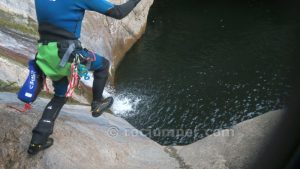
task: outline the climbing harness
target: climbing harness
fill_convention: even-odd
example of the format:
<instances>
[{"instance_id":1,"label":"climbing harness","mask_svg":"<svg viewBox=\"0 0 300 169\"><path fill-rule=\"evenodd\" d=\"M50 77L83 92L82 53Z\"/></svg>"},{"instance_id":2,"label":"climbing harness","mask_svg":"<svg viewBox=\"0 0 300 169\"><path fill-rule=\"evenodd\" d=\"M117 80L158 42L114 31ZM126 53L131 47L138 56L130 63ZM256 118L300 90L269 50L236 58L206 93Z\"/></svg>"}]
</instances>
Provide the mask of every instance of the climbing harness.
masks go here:
<instances>
[{"instance_id":1,"label":"climbing harness","mask_svg":"<svg viewBox=\"0 0 300 169\"><path fill-rule=\"evenodd\" d=\"M82 49L87 53L87 55L77 51L76 50L77 47L81 48L80 41L69 41L63 42L42 42L38 44L38 52L36 56L36 60L29 61L29 75L26 81L21 89L18 94L18 98L22 101L26 103L22 110L12 106L8 106L20 112L24 112L30 109L32 104L35 100L44 85L46 92L49 93L49 89L47 85L46 76L55 81L60 79L66 76L70 77L70 81L67 88L66 97L72 97L74 91L76 87L80 87L79 79L83 78L85 80L89 80L90 76L88 70L91 66L92 62L96 61L96 56L94 52L86 49ZM58 55L59 47L57 46L63 47L65 52L62 54L63 56ZM85 65L81 64L83 60Z\"/></svg>"},{"instance_id":2,"label":"climbing harness","mask_svg":"<svg viewBox=\"0 0 300 169\"><path fill-rule=\"evenodd\" d=\"M79 81L83 76L84 80L89 80L90 78L89 73L88 75L88 70L84 65L80 64L80 58L84 58L81 54L77 53L74 59L72 64L71 65L71 75L69 84L67 89L66 96L67 97L72 97L74 91L77 86L78 88ZM95 61L96 57L94 57L93 61ZM87 59L86 57L85 59Z\"/></svg>"}]
</instances>

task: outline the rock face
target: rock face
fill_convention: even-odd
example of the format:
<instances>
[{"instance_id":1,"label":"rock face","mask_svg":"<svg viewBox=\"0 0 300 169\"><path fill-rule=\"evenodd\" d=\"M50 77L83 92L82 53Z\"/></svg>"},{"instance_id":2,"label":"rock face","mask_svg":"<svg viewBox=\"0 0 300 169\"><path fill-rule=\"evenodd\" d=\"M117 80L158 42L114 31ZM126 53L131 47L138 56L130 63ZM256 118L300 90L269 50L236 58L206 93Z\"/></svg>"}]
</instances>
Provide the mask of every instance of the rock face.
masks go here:
<instances>
[{"instance_id":1,"label":"rock face","mask_svg":"<svg viewBox=\"0 0 300 169\"><path fill-rule=\"evenodd\" d=\"M157 169L169 169L177 168L178 164L175 159L171 157L165 152L163 147L141 134L125 120L110 114L105 114L98 118L93 118L89 112L89 107L69 105L65 106L56 122L54 133L52 136L55 140L54 145L46 151L41 152L36 156L28 156L26 151L31 138L31 130L37 122L41 115L42 108L46 104L47 100L39 99L34 103L34 109L23 114L15 111L16 110L6 107L9 105L20 106L14 94L4 93L0 93L0 164L0 168L9 169L30 168L35 169L39 168L48 169L97 169L101 168L106 169L138 169L142 168Z\"/></svg>"},{"instance_id":2,"label":"rock face","mask_svg":"<svg viewBox=\"0 0 300 169\"><path fill-rule=\"evenodd\" d=\"M17 62L13 61L10 59L3 57L0 54L0 65L1 69L0 80L11 83L14 82L16 83L16 86L22 86L27 77L29 72L27 67ZM82 95L78 93L75 92L72 98L80 103L89 104L88 100ZM50 93L53 93L54 90L52 85L52 81L49 79L47 79L47 86L49 90Z\"/></svg>"},{"instance_id":3,"label":"rock face","mask_svg":"<svg viewBox=\"0 0 300 169\"><path fill-rule=\"evenodd\" d=\"M122 20L116 20L94 12L87 12L84 21L81 39L85 47L92 49L96 52L104 56L110 60L112 64L112 70L114 70L124 55L129 49L141 36L145 30L149 9L153 2L153 0L142 0L133 11L127 17ZM0 15L6 21L0 21L12 28L17 28L23 30L27 30L36 29L36 18L34 6L34 0L26 0L22 1L16 0L0 0ZM21 43L18 39L14 37L16 33L14 31L13 36L10 36L9 31L5 30L6 31L1 30L0 33L4 40L0 43L0 47L4 47L10 50L24 55L21 48L10 41L16 41L17 43ZM22 45L25 46L25 51L29 51L24 56L33 57L35 49L35 43L36 35L32 36L33 40L27 41ZM112 0L110 1L116 4L124 3L124 0ZM12 23L6 23L11 20ZM22 29L18 27L21 25Z\"/></svg>"},{"instance_id":4,"label":"rock face","mask_svg":"<svg viewBox=\"0 0 300 169\"><path fill-rule=\"evenodd\" d=\"M146 25L149 9L152 4L154 0L142 0L133 11L125 18L121 20L117 20L107 17L103 15L96 14L92 12L88 12L86 17L84 21L83 33L82 40L84 44L98 52L104 56L106 56L111 60L112 66L112 70L115 70L122 59L124 55L132 46L142 35L146 29ZM124 0L112 0L112 2L116 4L120 4L124 2Z\"/></svg>"},{"instance_id":5,"label":"rock face","mask_svg":"<svg viewBox=\"0 0 300 169\"><path fill-rule=\"evenodd\" d=\"M92 118L89 112L89 107L83 106L67 105L63 108L61 113L56 122L53 137L55 141L54 145L50 148L33 157L28 156L26 152L31 136L31 130L40 118L43 107L49 101L45 99L38 99L34 104L34 109L26 113L22 114L8 106L20 107L21 105L16 98L15 94L7 93L0 93L0 169L37 168L92 169L96 168L111 169L140 169L138 168L164 169L247 169L256 156L272 130L281 117L283 111L278 111L270 112L256 118L241 123L233 127L232 129L222 130L192 144L185 146L165 147L161 146L143 135L126 121L113 115L106 113L98 118Z\"/></svg>"},{"instance_id":6,"label":"rock face","mask_svg":"<svg viewBox=\"0 0 300 169\"><path fill-rule=\"evenodd\" d=\"M185 163L195 169L248 169L250 164L251 164L257 155L258 151L262 149L262 146L267 139L270 135L271 131L275 126L281 117L283 113L282 111L274 111L265 114L253 119L248 120L236 125L231 129L226 130L222 130L205 138L190 145L182 147L176 147L178 155Z\"/></svg>"}]
</instances>

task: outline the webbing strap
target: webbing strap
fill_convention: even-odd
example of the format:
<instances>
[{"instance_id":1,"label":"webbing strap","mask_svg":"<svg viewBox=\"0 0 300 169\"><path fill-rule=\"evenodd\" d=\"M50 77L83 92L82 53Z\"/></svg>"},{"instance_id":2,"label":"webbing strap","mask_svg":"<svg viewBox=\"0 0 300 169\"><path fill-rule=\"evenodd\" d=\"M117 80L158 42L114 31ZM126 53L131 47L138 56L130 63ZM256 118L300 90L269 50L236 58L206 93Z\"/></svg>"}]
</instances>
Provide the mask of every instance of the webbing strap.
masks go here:
<instances>
[{"instance_id":1,"label":"webbing strap","mask_svg":"<svg viewBox=\"0 0 300 169\"><path fill-rule=\"evenodd\" d=\"M70 56L75 49L75 44L73 43L71 43L68 48L66 52L64 54L59 65L60 67L64 67L67 63L70 57Z\"/></svg>"},{"instance_id":2,"label":"webbing strap","mask_svg":"<svg viewBox=\"0 0 300 169\"><path fill-rule=\"evenodd\" d=\"M93 55L93 59L92 59L88 57L88 61L86 67L89 71L90 70L92 62L96 61L96 56L94 52L90 50L87 51Z\"/></svg>"}]
</instances>

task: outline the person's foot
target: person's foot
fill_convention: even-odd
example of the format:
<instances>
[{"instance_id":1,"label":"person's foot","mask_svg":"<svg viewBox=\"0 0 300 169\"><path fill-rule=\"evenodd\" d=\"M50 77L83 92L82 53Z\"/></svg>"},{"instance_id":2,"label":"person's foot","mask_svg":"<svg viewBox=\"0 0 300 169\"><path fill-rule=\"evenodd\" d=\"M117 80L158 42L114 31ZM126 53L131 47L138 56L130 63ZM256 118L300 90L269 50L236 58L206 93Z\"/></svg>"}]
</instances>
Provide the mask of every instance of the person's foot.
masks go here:
<instances>
[{"instance_id":1,"label":"person's foot","mask_svg":"<svg viewBox=\"0 0 300 169\"><path fill-rule=\"evenodd\" d=\"M108 97L104 99L99 102L100 101L93 101L91 105L91 110L93 118L94 117L100 117L98 116L103 115L101 114L112 106L113 102L114 101L112 97Z\"/></svg>"},{"instance_id":2,"label":"person's foot","mask_svg":"<svg viewBox=\"0 0 300 169\"><path fill-rule=\"evenodd\" d=\"M29 153L27 154L34 155L36 154L40 151L46 149L52 146L54 141L52 138L48 138L45 144L30 144L27 152Z\"/></svg>"}]
</instances>

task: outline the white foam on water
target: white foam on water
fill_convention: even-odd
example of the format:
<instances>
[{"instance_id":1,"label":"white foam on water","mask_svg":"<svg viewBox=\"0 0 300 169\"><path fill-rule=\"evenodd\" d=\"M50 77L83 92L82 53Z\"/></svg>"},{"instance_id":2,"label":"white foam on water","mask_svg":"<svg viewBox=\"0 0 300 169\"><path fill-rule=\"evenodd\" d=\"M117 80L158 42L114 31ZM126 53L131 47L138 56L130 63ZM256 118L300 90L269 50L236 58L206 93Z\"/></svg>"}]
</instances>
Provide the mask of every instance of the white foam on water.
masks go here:
<instances>
[{"instance_id":1,"label":"white foam on water","mask_svg":"<svg viewBox=\"0 0 300 169\"><path fill-rule=\"evenodd\" d=\"M136 98L117 96L116 98L115 96L115 101L112 107L112 110L115 114L120 115L129 115L130 112L135 112L137 107L137 106L141 100L140 98Z\"/></svg>"},{"instance_id":2,"label":"white foam on water","mask_svg":"<svg viewBox=\"0 0 300 169\"><path fill-rule=\"evenodd\" d=\"M115 90L110 87L106 87L103 93L104 98L105 97L112 96L114 99L114 103L111 109L116 115L129 115L130 112L135 112L137 107L137 106L141 100L142 99L129 93L116 93Z\"/></svg>"},{"instance_id":3,"label":"white foam on water","mask_svg":"<svg viewBox=\"0 0 300 169\"><path fill-rule=\"evenodd\" d=\"M131 113L136 111L136 108L139 103L141 100L141 98L132 94L127 92L125 93L116 93L116 91L110 86L106 87L105 88L103 94L104 97L107 97L112 96L114 99L114 103L111 109L116 115L128 115ZM91 73L90 75L90 80L86 80L82 79L80 80L86 85L92 87L93 81L93 77Z\"/></svg>"}]
</instances>

